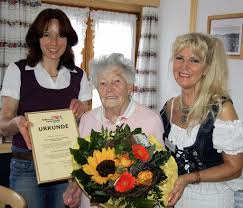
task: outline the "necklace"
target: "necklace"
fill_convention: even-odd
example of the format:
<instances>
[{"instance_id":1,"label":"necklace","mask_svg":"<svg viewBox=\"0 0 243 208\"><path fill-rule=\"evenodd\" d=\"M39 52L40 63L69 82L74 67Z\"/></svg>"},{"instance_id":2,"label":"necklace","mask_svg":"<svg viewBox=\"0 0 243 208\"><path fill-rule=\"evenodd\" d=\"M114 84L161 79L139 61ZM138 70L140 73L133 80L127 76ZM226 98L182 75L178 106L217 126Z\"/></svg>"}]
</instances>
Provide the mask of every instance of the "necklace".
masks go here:
<instances>
[{"instance_id":1,"label":"necklace","mask_svg":"<svg viewBox=\"0 0 243 208\"><path fill-rule=\"evenodd\" d=\"M182 97L180 97L179 102L179 109L181 113L180 120L182 124L183 122L183 124L187 122L189 111L190 113L190 107L188 107L184 106L182 99Z\"/></svg>"},{"instance_id":2,"label":"necklace","mask_svg":"<svg viewBox=\"0 0 243 208\"><path fill-rule=\"evenodd\" d=\"M57 77L58 75L59 74L55 75L49 75L52 77Z\"/></svg>"}]
</instances>

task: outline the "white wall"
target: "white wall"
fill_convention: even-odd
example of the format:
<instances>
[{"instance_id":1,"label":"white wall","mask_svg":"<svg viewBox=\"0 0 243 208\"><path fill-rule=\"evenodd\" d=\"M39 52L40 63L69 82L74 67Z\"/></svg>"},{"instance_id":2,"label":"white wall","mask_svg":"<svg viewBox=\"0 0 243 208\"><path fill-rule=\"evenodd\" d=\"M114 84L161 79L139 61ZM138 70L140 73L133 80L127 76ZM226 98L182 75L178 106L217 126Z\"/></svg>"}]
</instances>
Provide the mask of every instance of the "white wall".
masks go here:
<instances>
[{"instance_id":1,"label":"white wall","mask_svg":"<svg viewBox=\"0 0 243 208\"><path fill-rule=\"evenodd\" d=\"M178 35L188 32L189 28L190 8L190 0L161 0L160 5L160 35L159 39L160 47L160 75L159 73L160 79L159 88L160 94L158 104L159 110L165 102L169 98L179 93L179 90L172 77L171 70L169 66L169 61L171 54L171 49L172 43Z\"/></svg>"},{"instance_id":2,"label":"white wall","mask_svg":"<svg viewBox=\"0 0 243 208\"><path fill-rule=\"evenodd\" d=\"M185 33L189 31L190 2L190 0L161 0L160 5L160 47L160 97L159 101L158 106L162 106L166 100L170 97L174 96L179 93L179 91L175 83L173 82L172 75L167 72L171 72L168 67L171 45L177 35ZM243 0L198 0L197 32L207 32L207 17L213 15L217 15L233 13L243 13ZM240 118L243 119L243 60L229 59L229 86L231 94L235 107Z\"/></svg>"},{"instance_id":3,"label":"white wall","mask_svg":"<svg viewBox=\"0 0 243 208\"><path fill-rule=\"evenodd\" d=\"M198 3L198 8L197 27L197 31L202 32L207 32L207 16L226 14L235 13L243 13L243 0L199 0ZM229 62L229 85L230 91L234 105L240 118L243 119L243 95L242 90L243 92L243 60L229 59L228 64Z\"/></svg>"}]
</instances>

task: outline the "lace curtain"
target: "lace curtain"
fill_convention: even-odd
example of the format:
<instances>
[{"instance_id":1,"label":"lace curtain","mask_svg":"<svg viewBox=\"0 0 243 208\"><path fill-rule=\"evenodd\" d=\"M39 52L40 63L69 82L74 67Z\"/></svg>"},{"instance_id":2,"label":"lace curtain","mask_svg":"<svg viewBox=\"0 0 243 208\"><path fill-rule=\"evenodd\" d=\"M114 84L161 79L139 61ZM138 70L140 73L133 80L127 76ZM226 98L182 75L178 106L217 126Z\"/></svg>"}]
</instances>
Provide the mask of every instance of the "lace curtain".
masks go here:
<instances>
[{"instance_id":1,"label":"lace curtain","mask_svg":"<svg viewBox=\"0 0 243 208\"><path fill-rule=\"evenodd\" d=\"M78 66L80 66L82 62L82 53L81 55L82 50L84 47L84 42L86 35L87 24L89 13L89 8L81 8L73 7L61 6L46 4L43 3L41 6L41 9L50 8L56 8L60 9L67 15L70 20L72 25L76 32L78 36L78 44L72 48L74 52L75 58L75 64Z\"/></svg>"},{"instance_id":2,"label":"lace curtain","mask_svg":"<svg viewBox=\"0 0 243 208\"><path fill-rule=\"evenodd\" d=\"M2 82L5 71L9 63L25 58L26 54L26 50L25 37L29 26L35 18L38 13L41 4L41 0L27 0L23 1L0 1L0 84L2 87Z\"/></svg>"},{"instance_id":3,"label":"lace curtain","mask_svg":"<svg viewBox=\"0 0 243 208\"><path fill-rule=\"evenodd\" d=\"M138 103L143 104L152 109L157 110L157 99L158 95L157 90L157 84L158 80L157 71L159 70L158 57L158 26L159 28L158 21L158 12L159 12L158 8L148 7L144 7L142 13L142 18L141 37L139 43L138 55L137 56L136 75L134 91L134 98Z\"/></svg>"},{"instance_id":4,"label":"lace curtain","mask_svg":"<svg viewBox=\"0 0 243 208\"><path fill-rule=\"evenodd\" d=\"M132 60L135 60L134 56L135 52L136 28L136 15L115 12L99 11L91 11L90 17L93 21L92 25L92 29L95 33L94 38L94 56L97 57L115 52L122 53L126 57Z\"/></svg>"}]
</instances>

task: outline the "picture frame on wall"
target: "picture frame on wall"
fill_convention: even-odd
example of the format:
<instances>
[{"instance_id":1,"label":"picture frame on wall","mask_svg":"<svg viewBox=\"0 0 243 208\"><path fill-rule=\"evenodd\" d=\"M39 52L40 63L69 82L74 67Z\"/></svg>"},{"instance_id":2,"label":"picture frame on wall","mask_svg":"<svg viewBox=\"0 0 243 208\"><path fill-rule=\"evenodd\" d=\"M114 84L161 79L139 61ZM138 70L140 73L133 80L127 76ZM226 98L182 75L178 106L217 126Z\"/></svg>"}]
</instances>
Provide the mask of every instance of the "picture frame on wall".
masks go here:
<instances>
[{"instance_id":1,"label":"picture frame on wall","mask_svg":"<svg viewBox=\"0 0 243 208\"><path fill-rule=\"evenodd\" d=\"M235 14L230 14L220 15L208 16L207 32L212 35L219 38L223 41L225 47L226 53L227 54L229 58L236 59L243 59L243 13L237 13Z\"/></svg>"}]
</instances>

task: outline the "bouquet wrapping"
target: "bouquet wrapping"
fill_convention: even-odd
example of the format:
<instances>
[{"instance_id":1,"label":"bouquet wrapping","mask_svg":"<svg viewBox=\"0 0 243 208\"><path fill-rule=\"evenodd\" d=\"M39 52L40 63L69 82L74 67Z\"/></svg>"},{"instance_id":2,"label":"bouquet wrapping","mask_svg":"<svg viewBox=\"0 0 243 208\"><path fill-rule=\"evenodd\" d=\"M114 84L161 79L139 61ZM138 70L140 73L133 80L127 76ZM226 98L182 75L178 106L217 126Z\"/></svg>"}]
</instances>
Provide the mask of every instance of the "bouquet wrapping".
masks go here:
<instances>
[{"instance_id":1,"label":"bouquet wrapping","mask_svg":"<svg viewBox=\"0 0 243 208\"><path fill-rule=\"evenodd\" d=\"M82 189L89 197L92 203L96 203L103 207L109 208L110 207L135 207L139 208L166 207L168 202L168 196L177 177L177 166L175 160L152 135L147 137L143 132L141 128L137 128L132 131L128 125L117 126L114 132L106 129L102 128L101 132L91 131L91 135L85 138L78 139L76 147L70 150L73 160L74 169L72 174L76 179Z\"/></svg>"}]
</instances>

